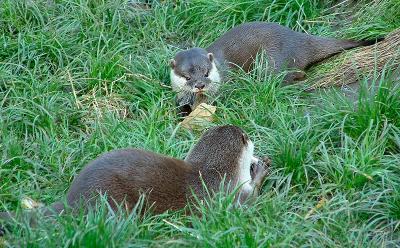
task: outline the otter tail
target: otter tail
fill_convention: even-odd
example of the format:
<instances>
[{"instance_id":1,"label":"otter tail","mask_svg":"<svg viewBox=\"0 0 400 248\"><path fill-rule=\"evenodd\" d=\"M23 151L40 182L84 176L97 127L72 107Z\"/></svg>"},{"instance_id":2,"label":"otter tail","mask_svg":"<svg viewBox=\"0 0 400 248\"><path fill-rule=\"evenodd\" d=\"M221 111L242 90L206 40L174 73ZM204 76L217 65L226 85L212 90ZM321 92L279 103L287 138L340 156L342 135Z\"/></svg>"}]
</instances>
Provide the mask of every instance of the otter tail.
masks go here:
<instances>
[{"instance_id":1,"label":"otter tail","mask_svg":"<svg viewBox=\"0 0 400 248\"><path fill-rule=\"evenodd\" d=\"M64 204L61 202L57 202L48 207L44 207L37 210L41 212L42 216L53 216L58 215L62 213L64 209ZM0 212L0 221L4 222L5 223L9 223L16 219L18 216L14 213L16 212ZM32 227L37 221L37 214L36 216L37 211L26 211L22 213L22 217L26 218L29 222ZM4 226L0 225L0 237L4 235L6 230Z\"/></svg>"},{"instance_id":2,"label":"otter tail","mask_svg":"<svg viewBox=\"0 0 400 248\"><path fill-rule=\"evenodd\" d=\"M379 38L371 40L354 41L352 40L342 40L330 38L315 37L317 38L311 42L315 43L314 44L314 46L318 48L317 50L317 54L314 54L315 61L312 62L312 64L319 62L330 57L346 50L358 47L372 45L385 39L383 38Z\"/></svg>"},{"instance_id":3,"label":"otter tail","mask_svg":"<svg viewBox=\"0 0 400 248\"><path fill-rule=\"evenodd\" d=\"M368 46L376 44L376 43L381 41L385 39L383 38L376 38L378 39L364 40L359 41L347 40L338 40L338 45L339 45L338 49L346 50L349 49L364 46Z\"/></svg>"},{"instance_id":4,"label":"otter tail","mask_svg":"<svg viewBox=\"0 0 400 248\"><path fill-rule=\"evenodd\" d=\"M366 40L358 41L360 47L361 46L368 46L373 45L384 40L386 38L382 37L379 37L375 39Z\"/></svg>"}]
</instances>

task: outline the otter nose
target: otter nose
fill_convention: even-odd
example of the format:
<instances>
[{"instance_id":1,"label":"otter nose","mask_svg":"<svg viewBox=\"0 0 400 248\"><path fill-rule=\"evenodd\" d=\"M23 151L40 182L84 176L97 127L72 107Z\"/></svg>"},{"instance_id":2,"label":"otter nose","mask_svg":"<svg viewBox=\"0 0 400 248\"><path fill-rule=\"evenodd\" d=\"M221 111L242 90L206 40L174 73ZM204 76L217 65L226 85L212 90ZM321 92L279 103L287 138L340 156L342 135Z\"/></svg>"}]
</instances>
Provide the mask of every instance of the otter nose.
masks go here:
<instances>
[{"instance_id":1,"label":"otter nose","mask_svg":"<svg viewBox=\"0 0 400 248\"><path fill-rule=\"evenodd\" d=\"M205 84L200 82L195 84L195 88L199 89L200 90L204 89L205 88Z\"/></svg>"}]
</instances>

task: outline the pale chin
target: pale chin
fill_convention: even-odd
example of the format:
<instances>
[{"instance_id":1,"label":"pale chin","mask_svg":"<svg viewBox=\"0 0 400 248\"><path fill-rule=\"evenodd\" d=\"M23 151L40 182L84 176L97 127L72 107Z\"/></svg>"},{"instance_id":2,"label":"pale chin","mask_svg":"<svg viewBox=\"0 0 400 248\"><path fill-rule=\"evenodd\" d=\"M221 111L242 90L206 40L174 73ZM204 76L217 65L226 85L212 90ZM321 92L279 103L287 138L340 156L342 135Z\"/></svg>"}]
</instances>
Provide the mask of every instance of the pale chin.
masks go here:
<instances>
[{"instance_id":1,"label":"pale chin","mask_svg":"<svg viewBox=\"0 0 400 248\"><path fill-rule=\"evenodd\" d=\"M208 89L206 88L201 90L197 89L193 89L192 92L196 94L203 94L207 93Z\"/></svg>"},{"instance_id":2,"label":"pale chin","mask_svg":"<svg viewBox=\"0 0 400 248\"><path fill-rule=\"evenodd\" d=\"M260 160L256 157L253 155L251 161L252 164L258 164Z\"/></svg>"}]
</instances>

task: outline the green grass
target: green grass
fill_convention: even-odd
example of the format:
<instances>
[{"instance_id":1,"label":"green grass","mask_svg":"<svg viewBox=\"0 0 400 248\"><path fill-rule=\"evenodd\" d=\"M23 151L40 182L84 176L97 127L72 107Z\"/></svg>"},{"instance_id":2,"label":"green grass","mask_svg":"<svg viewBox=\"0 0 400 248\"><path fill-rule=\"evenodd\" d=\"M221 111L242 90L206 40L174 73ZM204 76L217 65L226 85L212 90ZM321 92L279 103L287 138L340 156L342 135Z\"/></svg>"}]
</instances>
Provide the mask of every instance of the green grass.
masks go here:
<instances>
[{"instance_id":1,"label":"green grass","mask_svg":"<svg viewBox=\"0 0 400 248\"><path fill-rule=\"evenodd\" d=\"M224 31L241 22L259 20L278 22L294 29L322 35L352 38L377 38L400 26L400 8L398 0L364 1L353 9L356 19L340 22L341 31L333 30L331 22L336 21L330 1L275 0L241 1L169 1L154 4L150 10L133 9L126 0L37 0L2 0L0 7L0 209L20 210L20 199L25 195L49 204L62 198L74 177L86 163L103 152L122 147L139 147L183 159L201 133L191 133L178 127L173 94L169 85L168 61L176 51L187 47L208 45ZM203 216L188 216L171 212L156 216L149 214L138 218L135 212L128 216L108 213L105 203L87 216L60 216L55 224L52 220L42 221L36 228L30 228L23 222L11 224L12 233L4 237L10 246L48 247L132 247L155 246L225 247L379 247L400 244L400 89L387 70L382 78L374 79L380 87L370 91L364 82L357 106L337 92L314 96L319 104L310 104L309 97L296 86L280 87L282 77L267 75L261 62L252 73L234 72L231 85L225 85L218 103L216 124L236 124L246 130L254 141L257 155L269 155L273 161L272 172L264 186L262 194L254 205L238 209L233 208L231 196L221 195L210 200L206 206L195 205ZM322 197L327 202L305 218Z\"/></svg>"}]
</instances>

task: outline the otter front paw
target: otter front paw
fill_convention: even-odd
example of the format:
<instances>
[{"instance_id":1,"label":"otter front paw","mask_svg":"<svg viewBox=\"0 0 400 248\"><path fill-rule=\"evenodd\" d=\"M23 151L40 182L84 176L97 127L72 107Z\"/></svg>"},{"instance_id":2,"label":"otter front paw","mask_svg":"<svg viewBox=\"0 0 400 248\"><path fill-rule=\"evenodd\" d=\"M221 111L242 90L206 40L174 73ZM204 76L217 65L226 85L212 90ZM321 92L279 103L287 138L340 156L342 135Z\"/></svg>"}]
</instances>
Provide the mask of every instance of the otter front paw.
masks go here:
<instances>
[{"instance_id":1,"label":"otter front paw","mask_svg":"<svg viewBox=\"0 0 400 248\"><path fill-rule=\"evenodd\" d=\"M251 176L252 180L252 185L258 190L261 186L265 178L269 173L269 167L271 163L271 160L267 157L266 157L262 160L259 159L254 157L251 164L250 171Z\"/></svg>"}]
</instances>

